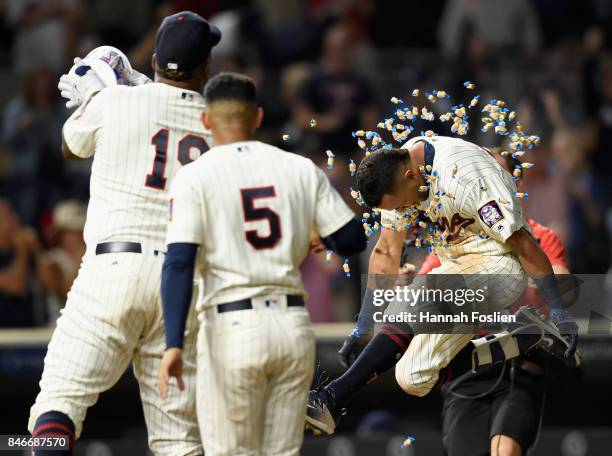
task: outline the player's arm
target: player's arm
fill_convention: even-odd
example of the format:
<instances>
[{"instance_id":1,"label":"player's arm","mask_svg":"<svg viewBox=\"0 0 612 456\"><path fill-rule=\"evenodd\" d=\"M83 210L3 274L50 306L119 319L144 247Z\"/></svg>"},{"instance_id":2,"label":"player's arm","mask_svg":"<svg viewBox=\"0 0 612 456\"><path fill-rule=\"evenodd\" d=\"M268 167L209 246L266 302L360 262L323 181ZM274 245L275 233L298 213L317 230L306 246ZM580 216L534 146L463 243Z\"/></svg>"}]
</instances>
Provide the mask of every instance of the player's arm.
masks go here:
<instances>
[{"instance_id":1,"label":"player's arm","mask_svg":"<svg viewBox=\"0 0 612 456\"><path fill-rule=\"evenodd\" d=\"M197 252L203 241L203 200L195 186L191 184L187 168L182 168L176 176L170 191L170 219L167 232L167 251L162 270L162 278L161 293L165 328L166 348L158 376L158 385L161 396L166 397L170 377L176 377L179 389L184 390L182 378L182 352L185 328L193 293L193 283Z\"/></svg>"},{"instance_id":2,"label":"player's arm","mask_svg":"<svg viewBox=\"0 0 612 456\"><path fill-rule=\"evenodd\" d=\"M89 100L82 105L68 118L63 127L62 132L62 152L65 159L70 160L76 160L85 159L94 155L97 135L102 126L103 118L103 96L97 95L93 95Z\"/></svg>"},{"instance_id":3,"label":"player's arm","mask_svg":"<svg viewBox=\"0 0 612 456\"><path fill-rule=\"evenodd\" d=\"M367 343L372 335L374 323L373 314L375 310L374 301L374 289L385 286L385 279L390 276L393 283L400 263L406 231L397 229L396 222L397 215L393 212L381 211L381 217L382 231L369 259L368 279L356 325L344 342L338 353L340 362L346 369L350 366Z\"/></svg>"},{"instance_id":4,"label":"player's arm","mask_svg":"<svg viewBox=\"0 0 612 456\"><path fill-rule=\"evenodd\" d=\"M472 195L477 206L477 215L480 219L483 229L488 236L508 245L521 264L526 273L533 279L539 291L551 310L550 314L551 318L557 325L562 334L567 335L571 343L571 347L568 351L568 355L573 355L577 342L577 325L569 313L565 310L550 261L533 236L524 227L525 223L523 218L521 204L515 195L516 187L505 173L480 179L473 190Z\"/></svg>"}]
</instances>

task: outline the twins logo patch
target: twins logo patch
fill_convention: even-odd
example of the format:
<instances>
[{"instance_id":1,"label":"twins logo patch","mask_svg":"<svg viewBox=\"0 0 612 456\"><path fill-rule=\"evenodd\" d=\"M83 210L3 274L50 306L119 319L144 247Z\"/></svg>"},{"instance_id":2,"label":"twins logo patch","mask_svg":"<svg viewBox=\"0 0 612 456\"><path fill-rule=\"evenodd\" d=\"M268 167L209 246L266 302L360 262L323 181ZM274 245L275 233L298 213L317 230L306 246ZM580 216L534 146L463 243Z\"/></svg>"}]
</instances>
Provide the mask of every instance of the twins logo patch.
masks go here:
<instances>
[{"instance_id":1,"label":"twins logo patch","mask_svg":"<svg viewBox=\"0 0 612 456\"><path fill-rule=\"evenodd\" d=\"M478 213L481 219L487 226L492 227L498 222L504 218L503 214L500 208L496 202L493 200L488 202L484 205L478 209Z\"/></svg>"}]
</instances>

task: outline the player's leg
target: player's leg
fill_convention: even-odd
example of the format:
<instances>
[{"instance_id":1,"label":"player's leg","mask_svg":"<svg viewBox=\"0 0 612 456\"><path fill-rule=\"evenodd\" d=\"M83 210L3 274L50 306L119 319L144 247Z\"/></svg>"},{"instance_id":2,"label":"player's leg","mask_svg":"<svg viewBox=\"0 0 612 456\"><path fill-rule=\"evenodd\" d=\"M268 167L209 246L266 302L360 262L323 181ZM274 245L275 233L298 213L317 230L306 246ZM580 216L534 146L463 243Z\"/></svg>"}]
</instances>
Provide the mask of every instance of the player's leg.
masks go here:
<instances>
[{"instance_id":1,"label":"player's leg","mask_svg":"<svg viewBox=\"0 0 612 456\"><path fill-rule=\"evenodd\" d=\"M218 314L216 307L206 311L206 319L202 322L198 333L197 374L197 415L206 456L258 456L263 430L267 380L264 368L267 358L267 335L255 310L241 310Z\"/></svg>"},{"instance_id":2,"label":"player's leg","mask_svg":"<svg viewBox=\"0 0 612 456\"><path fill-rule=\"evenodd\" d=\"M308 392L314 371L315 339L308 313L304 308L293 308L286 311L270 311L270 333L275 336L270 346L274 361L269 364L268 375L270 379L265 402L265 420L263 440L260 454L268 456L289 456L298 455L303 439L304 418Z\"/></svg>"},{"instance_id":3,"label":"player's leg","mask_svg":"<svg viewBox=\"0 0 612 456\"><path fill-rule=\"evenodd\" d=\"M501 456L519 456L526 453L534 443L537 437L545 392L545 372L538 367L539 373L530 373L517 366L511 376L512 387L508 389L507 393L497 398L491 406L492 418L490 431L491 449L491 454ZM520 361L514 364L521 364Z\"/></svg>"},{"instance_id":4,"label":"player's leg","mask_svg":"<svg viewBox=\"0 0 612 456\"><path fill-rule=\"evenodd\" d=\"M442 431L445 456L489 456L490 445L488 433L491 418L490 407L490 401L486 400L475 401L445 393L443 407L443 426Z\"/></svg>"},{"instance_id":5,"label":"player's leg","mask_svg":"<svg viewBox=\"0 0 612 456\"><path fill-rule=\"evenodd\" d=\"M495 435L491 440L491 445L490 452L491 456L522 456L523 454L520 444L516 441L510 437L505 435Z\"/></svg>"},{"instance_id":6,"label":"player's leg","mask_svg":"<svg viewBox=\"0 0 612 456\"><path fill-rule=\"evenodd\" d=\"M149 274L140 274L143 279L139 288L142 303L149 306L145 331L133 355L133 369L139 385L145 420L147 426L149 446L153 454L161 456L181 456L202 455L203 451L196 417L196 348L197 326L194 313L190 313L185 334L183 354L184 365L183 378L186 390L180 391L174 382L170 385L168 397L162 400L157 389L157 374L165 346L164 329L160 298L161 261L151 261L142 265L143 269L151 270Z\"/></svg>"},{"instance_id":7,"label":"player's leg","mask_svg":"<svg viewBox=\"0 0 612 456\"><path fill-rule=\"evenodd\" d=\"M43 374L40 383L40 391L30 412L28 428L34 435L43 435L45 431L65 428L68 421L73 424L75 438L79 438L87 409L97 401L99 393L108 389L120 378L127 366L137 339L142 329L143 320L125 309L135 279L132 273L130 261L122 253L86 259L80 269L49 345L45 360Z\"/></svg>"}]
</instances>

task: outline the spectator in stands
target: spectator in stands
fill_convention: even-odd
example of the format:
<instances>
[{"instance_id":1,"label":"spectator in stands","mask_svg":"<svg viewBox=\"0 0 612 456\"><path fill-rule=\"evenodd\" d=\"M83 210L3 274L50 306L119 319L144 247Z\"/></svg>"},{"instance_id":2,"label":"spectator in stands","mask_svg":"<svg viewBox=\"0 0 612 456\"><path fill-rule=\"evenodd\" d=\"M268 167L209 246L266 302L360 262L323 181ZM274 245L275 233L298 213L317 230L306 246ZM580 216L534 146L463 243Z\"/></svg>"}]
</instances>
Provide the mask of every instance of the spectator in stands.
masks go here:
<instances>
[{"instance_id":1,"label":"spectator in stands","mask_svg":"<svg viewBox=\"0 0 612 456\"><path fill-rule=\"evenodd\" d=\"M85 252L85 244L83 238L83 230L85 222L85 211L83 206L77 201L70 200L59 203L53 211L53 226L55 233L55 247L41 256L38 266L38 276L41 283L49 295L48 306L49 321L54 322L58 315L58 311L65 305L66 297L78 272L82 258Z\"/></svg>"},{"instance_id":2,"label":"spectator in stands","mask_svg":"<svg viewBox=\"0 0 612 456\"><path fill-rule=\"evenodd\" d=\"M15 327L30 326L34 325L32 303L29 288L32 270L31 263L32 258L37 256L40 249L37 237L34 230L20 226L16 215L7 201L0 200L0 327Z\"/></svg>"},{"instance_id":3,"label":"spectator in stands","mask_svg":"<svg viewBox=\"0 0 612 456\"><path fill-rule=\"evenodd\" d=\"M438 27L438 36L444 55L451 59L457 59L466 39L466 31L471 30L477 36L481 38L488 54L502 54L504 58L511 57L514 52L531 53L540 46L541 38L540 28L534 8L528 0L448 0Z\"/></svg>"},{"instance_id":4,"label":"spectator in stands","mask_svg":"<svg viewBox=\"0 0 612 456\"><path fill-rule=\"evenodd\" d=\"M80 0L7 0L7 16L8 20L15 30L14 46L14 67L17 73L25 74L42 65L49 67L54 73L61 73L70 62L76 51L78 26L80 18Z\"/></svg>"},{"instance_id":5,"label":"spectator in stands","mask_svg":"<svg viewBox=\"0 0 612 456\"><path fill-rule=\"evenodd\" d=\"M337 155L346 156L357 147L351 132L360 129L374 128L377 120L372 87L369 82L352 68L352 59L354 47L351 33L348 27L339 25L330 29L325 37L324 47L319 69L302 87L300 99L295 108L294 117L302 128L311 128L311 119L315 119L317 127L312 130L318 137L317 149L322 152L329 148Z\"/></svg>"},{"instance_id":6,"label":"spectator in stands","mask_svg":"<svg viewBox=\"0 0 612 456\"><path fill-rule=\"evenodd\" d=\"M59 199L64 187L62 177L64 164L61 155L61 128L66 115L65 111L57 98L56 81L49 69L44 67L32 71L25 77L24 91L10 100L4 109L2 127L2 140L7 147L9 160L7 174L6 193L18 212L20 220L27 225L36 225L39 213L46 207L51 207Z\"/></svg>"}]
</instances>

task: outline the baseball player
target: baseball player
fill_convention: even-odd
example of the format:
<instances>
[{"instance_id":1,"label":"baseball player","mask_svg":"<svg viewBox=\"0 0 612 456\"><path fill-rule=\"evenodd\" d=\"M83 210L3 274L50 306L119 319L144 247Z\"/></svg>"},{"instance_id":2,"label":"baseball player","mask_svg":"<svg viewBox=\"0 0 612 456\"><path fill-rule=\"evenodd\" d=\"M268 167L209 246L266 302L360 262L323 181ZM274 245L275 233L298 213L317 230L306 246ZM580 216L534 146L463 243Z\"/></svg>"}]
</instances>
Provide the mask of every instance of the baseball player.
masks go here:
<instances>
[{"instance_id":1,"label":"baseball player","mask_svg":"<svg viewBox=\"0 0 612 456\"><path fill-rule=\"evenodd\" d=\"M167 193L177 170L209 149L209 133L199 120L205 104L201 91L208 77L210 51L220 40L220 31L195 13L183 12L165 18L158 30L152 64L155 71L155 82L134 87L116 85L105 88L87 98L65 123L63 130L63 154L68 159L93 158L90 198L84 232L86 252L49 345L38 396L31 409L28 427L34 436L69 434L70 452L81 432L87 409L96 402L99 394L113 386L131 362L139 384L151 451L157 455L182 455L203 454L196 421L194 396L173 389L163 401L156 393L157 370L164 346L160 285L167 217ZM195 361L194 329L188 324L186 339L186 360ZM195 364L186 362L186 388L191 391L195 389Z\"/></svg>"},{"instance_id":2,"label":"baseball player","mask_svg":"<svg viewBox=\"0 0 612 456\"><path fill-rule=\"evenodd\" d=\"M533 445L537 437L544 399L552 384L566 383L569 372L563 365L549 355L533 352L532 356L515 358L511 362L468 373L443 385L441 391L444 399L443 410L443 442L446 456L459 456L491 453L500 456L518 456L527 452ZM528 227L551 263L554 274L569 275L568 262L563 244L554 231L532 220L527 220ZM492 154L504 169L517 174L516 180L519 191L521 182L520 175L521 164L517 159L496 153ZM540 307L547 313L546 305L539 298L533 285L528 284L525 293L519 300ZM426 274L441 265L437 255L429 254L417 274ZM471 439L465 439L466 432L470 433ZM514 303L511 309L517 307L518 303Z\"/></svg>"},{"instance_id":3,"label":"baseball player","mask_svg":"<svg viewBox=\"0 0 612 456\"><path fill-rule=\"evenodd\" d=\"M191 296L191 278L197 262L205 284L203 297L196 307L202 322L198 335L197 374L197 411L206 456L269 455L297 455L302 442L307 395L314 369L315 339L304 303L304 291L299 268L309 249L309 234L315 230L327 247L346 257L365 249L366 240L361 224L331 185L325 174L310 160L254 140L254 131L261 123L263 112L257 105L254 83L245 76L227 73L214 76L205 87L207 109L203 116L204 125L211 130L216 146L199 159L179 171L171 190L171 216L167 237L168 250L163 269L162 289L167 345L159 374L159 386L162 397L168 395L169 377L175 377L182 386L182 360L183 330Z\"/></svg>"},{"instance_id":4,"label":"baseball player","mask_svg":"<svg viewBox=\"0 0 612 456\"><path fill-rule=\"evenodd\" d=\"M548 259L525 228L513 178L485 149L460 139L437 136L412 138L399 150L382 150L373 153L362 161L357 174L359 190L367 205L393 211L408 206L419 206L437 226L442 227L445 247L438 250L442 265L431 271L431 275L445 274L439 279L442 284L459 276L469 288L488 286L487 311L506 309L524 292L527 274L533 278L553 311L551 315L556 326L540 319L530 309L522 309L517 317L528 328L538 328L543 332L514 334L506 332L473 341L473 334L424 334L417 339L414 335L425 332L418 324L407 323L383 324L380 331L368 344L346 373L325 387L312 391L309 401L307 420L309 426L325 434L333 433L343 405L360 388L371 378L396 365L396 380L407 393L421 396L427 394L437 382L440 369L448 366L455 376L472 369L513 358L543 343L542 334L547 333L553 341L553 347L573 359L577 337L577 326L563 306ZM363 308L356 329L348 338L339 354L347 361L367 332L367 320L371 318L371 290L366 290ZM416 277L411 288L427 287L429 276ZM403 305L394 300L386 311L397 314ZM373 251L378 255L399 250L388 247ZM389 215L393 224L398 216L391 212L383 217L383 225Z\"/></svg>"}]
</instances>

